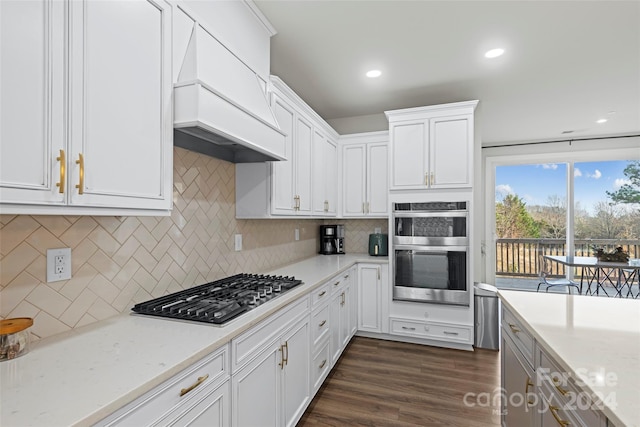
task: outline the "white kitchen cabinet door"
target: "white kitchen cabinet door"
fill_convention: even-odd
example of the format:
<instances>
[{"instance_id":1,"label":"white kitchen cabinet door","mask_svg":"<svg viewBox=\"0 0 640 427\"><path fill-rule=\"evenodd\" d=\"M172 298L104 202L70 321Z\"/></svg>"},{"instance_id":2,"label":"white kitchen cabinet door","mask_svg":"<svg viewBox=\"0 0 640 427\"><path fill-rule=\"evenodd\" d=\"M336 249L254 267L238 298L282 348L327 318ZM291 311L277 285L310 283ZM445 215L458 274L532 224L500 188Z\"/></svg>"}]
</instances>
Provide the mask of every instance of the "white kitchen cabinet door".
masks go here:
<instances>
[{"instance_id":1,"label":"white kitchen cabinet door","mask_svg":"<svg viewBox=\"0 0 640 427\"><path fill-rule=\"evenodd\" d=\"M231 395L230 386L228 379L226 382L214 389L204 391L198 395L197 402L186 411L167 423L163 421L161 425L167 425L173 427L225 427L230 425L230 399Z\"/></svg>"},{"instance_id":2,"label":"white kitchen cabinet door","mask_svg":"<svg viewBox=\"0 0 640 427\"><path fill-rule=\"evenodd\" d=\"M280 343L276 342L260 354L256 359L232 376L232 425L236 427L255 426L281 426L280 412L281 396L281 383L280 379L284 354Z\"/></svg>"},{"instance_id":3,"label":"white kitchen cabinet door","mask_svg":"<svg viewBox=\"0 0 640 427\"><path fill-rule=\"evenodd\" d=\"M2 105L0 110L2 159L0 200L6 213L79 214L131 213L148 214L168 214L172 206L173 165L171 59L171 8L165 1L82 1L1 2L2 36L2 66L1 75Z\"/></svg>"},{"instance_id":4,"label":"white kitchen cabinet door","mask_svg":"<svg viewBox=\"0 0 640 427\"><path fill-rule=\"evenodd\" d=\"M312 204L312 127L310 123L301 117L296 117L296 130L294 142L294 151L296 159L294 166L295 171L294 180L295 195L297 196L297 208L296 210L298 215L311 215Z\"/></svg>"},{"instance_id":5,"label":"white kitchen cabinet door","mask_svg":"<svg viewBox=\"0 0 640 427\"><path fill-rule=\"evenodd\" d=\"M281 130L286 133L285 144L285 151L286 161L272 162L271 214L290 215L294 214L294 164L295 162L293 150L294 130L294 119L295 115L294 110L276 96L274 96L273 107L274 113Z\"/></svg>"},{"instance_id":6,"label":"white kitchen cabinet door","mask_svg":"<svg viewBox=\"0 0 640 427\"><path fill-rule=\"evenodd\" d=\"M466 187L471 185L472 167L473 161L472 157L473 149L473 115L462 115L449 117L435 118L430 120L430 168L433 178L430 184L430 188L445 188Z\"/></svg>"},{"instance_id":7,"label":"white kitchen cabinet door","mask_svg":"<svg viewBox=\"0 0 640 427\"><path fill-rule=\"evenodd\" d=\"M382 317L381 266L377 264L358 264L358 294L359 298L358 319L358 330L369 332L382 332Z\"/></svg>"},{"instance_id":8,"label":"white kitchen cabinet door","mask_svg":"<svg viewBox=\"0 0 640 427\"><path fill-rule=\"evenodd\" d=\"M350 289L348 305L349 315L349 339L354 336L358 329L358 303L359 298L357 282L357 267L355 266L350 268L344 278Z\"/></svg>"},{"instance_id":9,"label":"white kitchen cabinet door","mask_svg":"<svg viewBox=\"0 0 640 427\"><path fill-rule=\"evenodd\" d=\"M71 205L150 209L170 209L172 201L173 142L171 66L171 8L165 1L69 1L70 31L70 110L68 187Z\"/></svg>"},{"instance_id":10,"label":"white kitchen cabinet door","mask_svg":"<svg viewBox=\"0 0 640 427\"><path fill-rule=\"evenodd\" d=\"M388 143L377 143L367 145L367 206L366 213L371 216L384 216L389 214L388 197L389 190L388 181Z\"/></svg>"},{"instance_id":11,"label":"white kitchen cabinet door","mask_svg":"<svg viewBox=\"0 0 640 427\"><path fill-rule=\"evenodd\" d=\"M336 216L337 188L337 148L336 144L321 133L316 130L314 133L313 150L314 148L313 163L313 216Z\"/></svg>"},{"instance_id":12,"label":"white kitchen cabinet door","mask_svg":"<svg viewBox=\"0 0 640 427\"><path fill-rule=\"evenodd\" d=\"M388 211L388 132L370 132L366 133L347 135L341 137L342 147L342 186L343 190L342 215L346 217L388 217Z\"/></svg>"},{"instance_id":13,"label":"white kitchen cabinet door","mask_svg":"<svg viewBox=\"0 0 640 427\"><path fill-rule=\"evenodd\" d=\"M325 214L328 216L337 216L338 186L338 151L337 144L333 141L326 139L325 144L325 151L324 156L325 162L324 166L325 174L325 187L326 209Z\"/></svg>"},{"instance_id":14,"label":"white kitchen cabinet door","mask_svg":"<svg viewBox=\"0 0 640 427\"><path fill-rule=\"evenodd\" d=\"M38 1L4 0L0 2L0 104L0 203L63 204L66 196L57 185L62 181L64 191L65 165L57 160L61 150L66 150L64 135L64 3L51 0Z\"/></svg>"},{"instance_id":15,"label":"white kitchen cabinet door","mask_svg":"<svg viewBox=\"0 0 640 427\"><path fill-rule=\"evenodd\" d=\"M310 378L310 368L311 354L310 349L309 318L305 316L304 320L295 325L289 332L284 335L284 339L286 362L282 370L282 399L284 414L284 423L286 427L294 427L303 414L310 400L311 383Z\"/></svg>"},{"instance_id":16,"label":"white kitchen cabinet door","mask_svg":"<svg viewBox=\"0 0 640 427\"><path fill-rule=\"evenodd\" d=\"M343 216L348 217L357 217L364 216L365 212L366 190L366 147L363 143L356 145L345 145L343 148Z\"/></svg>"},{"instance_id":17,"label":"white kitchen cabinet door","mask_svg":"<svg viewBox=\"0 0 640 427\"><path fill-rule=\"evenodd\" d=\"M428 167L429 163L428 138L428 121L417 121L419 122L402 123L391 125L390 129L391 145L391 155L393 167L391 177L390 190L424 189L427 184Z\"/></svg>"}]
</instances>

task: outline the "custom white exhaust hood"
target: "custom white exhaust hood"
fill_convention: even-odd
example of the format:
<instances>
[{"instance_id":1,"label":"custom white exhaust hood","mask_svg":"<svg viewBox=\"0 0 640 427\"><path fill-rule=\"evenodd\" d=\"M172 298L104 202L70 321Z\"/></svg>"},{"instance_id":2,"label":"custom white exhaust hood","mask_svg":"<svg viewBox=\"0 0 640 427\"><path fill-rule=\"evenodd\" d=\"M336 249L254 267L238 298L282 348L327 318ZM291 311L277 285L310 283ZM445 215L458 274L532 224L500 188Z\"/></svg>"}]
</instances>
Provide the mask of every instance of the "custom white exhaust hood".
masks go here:
<instances>
[{"instance_id":1,"label":"custom white exhaust hood","mask_svg":"<svg viewBox=\"0 0 640 427\"><path fill-rule=\"evenodd\" d=\"M266 94L266 85L254 72L203 28L195 23L177 82L174 86L174 145L236 163L285 160L285 133L281 131L269 106Z\"/></svg>"}]
</instances>

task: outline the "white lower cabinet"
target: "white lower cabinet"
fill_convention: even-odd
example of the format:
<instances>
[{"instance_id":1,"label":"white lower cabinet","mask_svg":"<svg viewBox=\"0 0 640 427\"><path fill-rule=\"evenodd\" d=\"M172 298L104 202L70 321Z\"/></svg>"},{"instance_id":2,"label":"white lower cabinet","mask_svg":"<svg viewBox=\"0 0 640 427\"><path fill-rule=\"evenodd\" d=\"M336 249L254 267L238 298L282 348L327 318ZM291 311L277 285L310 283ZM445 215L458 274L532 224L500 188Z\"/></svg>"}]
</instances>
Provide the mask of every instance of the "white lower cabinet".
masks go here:
<instances>
[{"instance_id":1,"label":"white lower cabinet","mask_svg":"<svg viewBox=\"0 0 640 427\"><path fill-rule=\"evenodd\" d=\"M291 307L275 314L269 319L262 322L232 341L233 350L242 349L244 344L251 349L248 363L232 374L232 426L293 426L300 419L310 400L310 342L308 297L301 301ZM259 343L267 333L276 337L263 344ZM284 326L274 331L271 328L284 322ZM251 345L258 344L258 348Z\"/></svg>"},{"instance_id":2,"label":"white lower cabinet","mask_svg":"<svg viewBox=\"0 0 640 427\"><path fill-rule=\"evenodd\" d=\"M226 345L155 388L95 425L100 426L156 426L160 425L195 426L203 425L210 426L229 426L230 403L229 382L229 346Z\"/></svg>"},{"instance_id":3,"label":"white lower cabinet","mask_svg":"<svg viewBox=\"0 0 640 427\"><path fill-rule=\"evenodd\" d=\"M352 313L350 274L337 280L332 284L332 288L331 300L329 305L331 330L330 335L332 366L336 362L342 353L352 336L352 320L351 311Z\"/></svg>"},{"instance_id":4,"label":"white lower cabinet","mask_svg":"<svg viewBox=\"0 0 640 427\"><path fill-rule=\"evenodd\" d=\"M383 333L383 304L384 300L383 293L383 283L388 282L388 266L380 264L358 264L358 331Z\"/></svg>"}]
</instances>

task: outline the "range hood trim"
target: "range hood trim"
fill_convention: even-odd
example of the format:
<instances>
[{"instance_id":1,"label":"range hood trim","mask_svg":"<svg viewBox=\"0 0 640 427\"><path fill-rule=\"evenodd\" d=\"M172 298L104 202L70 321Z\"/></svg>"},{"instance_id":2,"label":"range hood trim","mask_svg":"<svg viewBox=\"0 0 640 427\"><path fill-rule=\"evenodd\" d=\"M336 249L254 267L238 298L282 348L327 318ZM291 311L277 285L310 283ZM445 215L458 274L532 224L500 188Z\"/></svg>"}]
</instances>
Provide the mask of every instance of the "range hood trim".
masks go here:
<instances>
[{"instance_id":1,"label":"range hood trim","mask_svg":"<svg viewBox=\"0 0 640 427\"><path fill-rule=\"evenodd\" d=\"M196 80L187 81L174 84L174 89L186 86L190 86L194 85L199 86L214 94L220 98L231 104L262 123L281 134L284 138L288 135L277 127L254 114L249 110L231 99L201 80L195 79ZM187 122L182 122L179 124L174 123L174 128L193 126L193 124L183 126L182 123L189 123ZM272 114L275 123L277 123L276 117ZM209 129L210 131L214 131L216 129ZM267 102L266 98L264 102Z\"/></svg>"}]
</instances>

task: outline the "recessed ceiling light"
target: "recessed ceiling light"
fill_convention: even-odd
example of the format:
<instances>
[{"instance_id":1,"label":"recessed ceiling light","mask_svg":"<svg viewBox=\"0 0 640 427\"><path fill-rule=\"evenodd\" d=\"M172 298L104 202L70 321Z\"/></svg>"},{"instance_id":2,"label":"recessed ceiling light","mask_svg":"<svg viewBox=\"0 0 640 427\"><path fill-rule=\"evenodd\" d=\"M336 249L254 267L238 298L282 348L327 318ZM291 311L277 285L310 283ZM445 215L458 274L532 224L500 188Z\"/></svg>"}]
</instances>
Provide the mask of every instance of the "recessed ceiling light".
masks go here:
<instances>
[{"instance_id":1,"label":"recessed ceiling light","mask_svg":"<svg viewBox=\"0 0 640 427\"><path fill-rule=\"evenodd\" d=\"M602 119L598 119L596 122L596 123L601 124L606 123L608 120L605 118L600 118Z\"/></svg>"},{"instance_id":2,"label":"recessed ceiling light","mask_svg":"<svg viewBox=\"0 0 640 427\"><path fill-rule=\"evenodd\" d=\"M381 76L382 72L379 70L371 70L366 73L366 75L367 77L372 78L376 78L380 76Z\"/></svg>"},{"instance_id":3,"label":"recessed ceiling light","mask_svg":"<svg viewBox=\"0 0 640 427\"><path fill-rule=\"evenodd\" d=\"M496 48L490 50L485 53L485 57L488 58L495 58L500 56L505 53L504 49L500 48Z\"/></svg>"}]
</instances>

